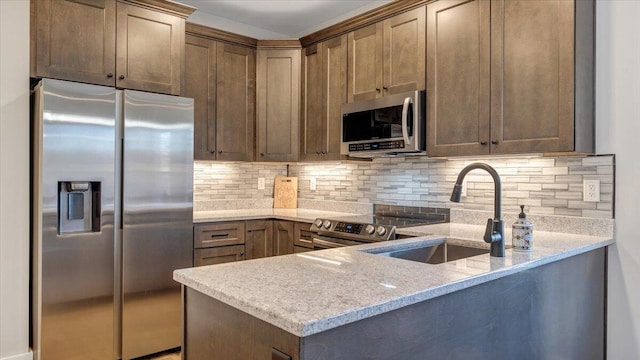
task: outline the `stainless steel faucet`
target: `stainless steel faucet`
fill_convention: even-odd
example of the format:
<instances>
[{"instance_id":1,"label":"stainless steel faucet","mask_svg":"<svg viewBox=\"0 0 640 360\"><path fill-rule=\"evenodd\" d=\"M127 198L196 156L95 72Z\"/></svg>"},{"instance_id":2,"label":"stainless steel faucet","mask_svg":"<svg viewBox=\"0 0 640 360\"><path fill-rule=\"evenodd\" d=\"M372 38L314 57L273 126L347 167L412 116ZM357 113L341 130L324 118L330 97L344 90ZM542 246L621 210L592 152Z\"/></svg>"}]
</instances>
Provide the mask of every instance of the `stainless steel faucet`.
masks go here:
<instances>
[{"instance_id":1,"label":"stainless steel faucet","mask_svg":"<svg viewBox=\"0 0 640 360\"><path fill-rule=\"evenodd\" d=\"M499 176L495 169L489 165L484 163L472 163L461 170L456 181L450 200L453 202L460 202L463 178L472 170L477 169L482 169L488 172L493 178L495 187L494 196L494 219L488 219L484 237L484 241L491 244L490 255L496 257L505 257L504 228L504 224L501 215L501 181Z\"/></svg>"}]
</instances>

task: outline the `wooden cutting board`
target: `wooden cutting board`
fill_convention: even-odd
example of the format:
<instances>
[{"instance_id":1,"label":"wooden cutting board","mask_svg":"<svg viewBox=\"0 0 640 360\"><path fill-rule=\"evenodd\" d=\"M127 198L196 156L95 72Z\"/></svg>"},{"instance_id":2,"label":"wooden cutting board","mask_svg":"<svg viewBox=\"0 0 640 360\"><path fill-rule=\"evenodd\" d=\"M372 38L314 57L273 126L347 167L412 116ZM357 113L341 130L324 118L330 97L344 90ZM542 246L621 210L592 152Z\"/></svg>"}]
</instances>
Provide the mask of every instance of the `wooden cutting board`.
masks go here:
<instances>
[{"instance_id":1,"label":"wooden cutting board","mask_svg":"<svg viewBox=\"0 0 640 360\"><path fill-rule=\"evenodd\" d=\"M279 176L275 177L274 198L274 208L297 208L297 201L298 181L297 177L290 177Z\"/></svg>"}]
</instances>

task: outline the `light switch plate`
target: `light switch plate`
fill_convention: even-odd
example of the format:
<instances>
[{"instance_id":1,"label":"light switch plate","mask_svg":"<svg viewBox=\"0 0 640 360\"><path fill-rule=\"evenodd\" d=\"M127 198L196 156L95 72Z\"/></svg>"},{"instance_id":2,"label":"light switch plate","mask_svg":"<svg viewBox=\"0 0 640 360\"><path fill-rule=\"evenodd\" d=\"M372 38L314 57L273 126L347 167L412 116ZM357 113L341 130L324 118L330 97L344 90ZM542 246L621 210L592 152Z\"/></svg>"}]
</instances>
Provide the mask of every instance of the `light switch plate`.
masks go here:
<instances>
[{"instance_id":1,"label":"light switch plate","mask_svg":"<svg viewBox=\"0 0 640 360\"><path fill-rule=\"evenodd\" d=\"M315 191L317 188L317 181L315 177L311 177L310 180L310 189L311 191Z\"/></svg>"},{"instance_id":2,"label":"light switch plate","mask_svg":"<svg viewBox=\"0 0 640 360\"><path fill-rule=\"evenodd\" d=\"M264 190L265 188L265 178L261 178L263 177L259 178L258 179L258 190Z\"/></svg>"},{"instance_id":3,"label":"light switch plate","mask_svg":"<svg viewBox=\"0 0 640 360\"><path fill-rule=\"evenodd\" d=\"M600 180L583 180L583 201L588 202L600 202Z\"/></svg>"}]
</instances>

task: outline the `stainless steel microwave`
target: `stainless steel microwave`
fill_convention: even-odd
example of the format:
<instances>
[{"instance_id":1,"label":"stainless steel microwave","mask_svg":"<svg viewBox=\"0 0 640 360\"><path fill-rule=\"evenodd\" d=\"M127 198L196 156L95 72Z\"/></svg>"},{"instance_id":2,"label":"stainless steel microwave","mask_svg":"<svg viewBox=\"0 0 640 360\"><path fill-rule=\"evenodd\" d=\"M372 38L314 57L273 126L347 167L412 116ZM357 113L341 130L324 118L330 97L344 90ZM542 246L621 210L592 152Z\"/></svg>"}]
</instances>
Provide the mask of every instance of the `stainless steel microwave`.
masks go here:
<instances>
[{"instance_id":1,"label":"stainless steel microwave","mask_svg":"<svg viewBox=\"0 0 640 360\"><path fill-rule=\"evenodd\" d=\"M426 91L422 90L386 96L381 98L350 103L342 104L341 143L341 154L353 157L364 157L387 156L416 153L424 153L426 149Z\"/></svg>"}]
</instances>

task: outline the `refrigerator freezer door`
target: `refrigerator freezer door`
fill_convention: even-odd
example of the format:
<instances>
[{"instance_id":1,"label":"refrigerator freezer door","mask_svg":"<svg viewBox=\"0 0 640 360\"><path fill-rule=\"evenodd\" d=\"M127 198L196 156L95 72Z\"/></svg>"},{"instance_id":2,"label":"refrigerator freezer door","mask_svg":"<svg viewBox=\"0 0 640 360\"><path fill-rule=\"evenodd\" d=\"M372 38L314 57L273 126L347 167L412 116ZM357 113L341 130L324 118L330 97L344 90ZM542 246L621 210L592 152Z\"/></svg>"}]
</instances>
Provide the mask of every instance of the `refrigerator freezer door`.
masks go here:
<instances>
[{"instance_id":1,"label":"refrigerator freezer door","mask_svg":"<svg viewBox=\"0 0 640 360\"><path fill-rule=\"evenodd\" d=\"M179 284L173 280L173 270L192 266L193 146L193 99L124 90L123 201L123 319L123 331L122 354L124 360L180 346L181 342L181 301Z\"/></svg>"},{"instance_id":2,"label":"refrigerator freezer door","mask_svg":"<svg viewBox=\"0 0 640 360\"><path fill-rule=\"evenodd\" d=\"M33 314L33 346L36 359L114 359L114 207L115 129L116 89L48 79L43 79L34 94L33 125L33 277L32 288ZM73 209L64 208L61 212L59 204L71 205ZM79 222L80 226L65 227L72 222Z\"/></svg>"}]
</instances>

